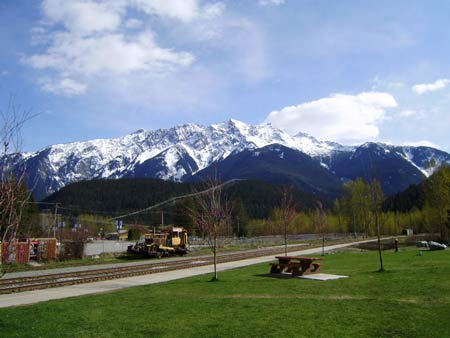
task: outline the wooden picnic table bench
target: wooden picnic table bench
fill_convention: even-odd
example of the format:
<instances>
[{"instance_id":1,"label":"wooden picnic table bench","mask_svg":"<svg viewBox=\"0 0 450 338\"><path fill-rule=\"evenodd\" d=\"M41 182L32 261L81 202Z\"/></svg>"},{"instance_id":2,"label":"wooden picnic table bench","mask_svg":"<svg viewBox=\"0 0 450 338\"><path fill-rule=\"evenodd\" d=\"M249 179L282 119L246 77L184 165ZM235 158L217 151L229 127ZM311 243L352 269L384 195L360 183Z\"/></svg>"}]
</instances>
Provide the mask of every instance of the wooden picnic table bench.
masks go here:
<instances>
[{"instance_id":1,"label":"wooden picnic table bench","mask_svg":"<svg viewBox=\"0 0 450 338\"><path fill-rule=\"evenodd\" d=\"M306 274L315 273L319 272L320 268L320 264L316 261L323 259L319 257L292 256L276 256L279 262L275 263L270 263L271 267L270 273L290 273L294 276L300 276Z\"/></svg>"}]
</instances>

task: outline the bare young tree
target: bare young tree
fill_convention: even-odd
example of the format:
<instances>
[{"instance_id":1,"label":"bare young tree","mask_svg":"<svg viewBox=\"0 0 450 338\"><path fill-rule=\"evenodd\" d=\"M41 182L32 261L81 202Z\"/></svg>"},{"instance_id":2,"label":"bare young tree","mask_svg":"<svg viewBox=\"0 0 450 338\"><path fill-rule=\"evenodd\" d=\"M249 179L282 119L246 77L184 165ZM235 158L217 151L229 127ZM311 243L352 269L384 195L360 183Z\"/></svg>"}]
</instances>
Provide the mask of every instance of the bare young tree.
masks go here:
<instances>
[{"instance_id":1,"label":"bare young tree","mask_svg":"<svg viewBox=\"0 0 450 338\"><path fill-rule=\"evenodd\" d=\"M380 216L382 208L383 203L385 198L380 182L377 180L373 180L369 185L370 190L371 204L377 234L377 238L379 258L380 267L379 272L385 272L383 262L381 240L381 231Z\"/></svg>"},{"instance_id":2,"label":"bare young tree","mask_svg":"<svg viewBox=\"0 0 450 338\"><path fill-rule=\"evenodd\" d=\"M280 210L281 224L283 231L285 251L285 255L286 257L288 252L287 247L288 229L290 224L293 220L297 214L293 196L293 186L287 186L283 188L282 193L282 197L280 205Z\"/></svg>"},{"instance_id":3,"label":"bare young tree","mask_svg":"<svg viewBox=\"0 0 450 338\"><path fill-rule=\"evenodd\" d=\"M325 234L327 230L327 215L325 210L324 210L322 202L320 200L316 200L317 209L313 215L313 221L316 231L320 233L322 241L322 256L326 255L325 254Z\"/></svg>"},{"instance_id":4,"label":"bare young tree","mask_svg":"<svg viewBox=\"0 0 450 338\"><path fill-rule=\"evenodd\" d=\"M22 159L19 153L21 146L21 130L23 126L32 116L28 113L20 111L11 100L6 111L1 111L0 116L2 123L0 139L1 143L0 178L0 237L3 244L2 260L3 262L1 272L5 274L7 264L15 259L17 236L22 217L22 213L31 194L26 187L26 171L24 165L20 165Z\"/></svg>"},{"instance_id":5,"label":"bare young tree","mask_svg":"<svg viewBox=\"0 0 450 338\"><path fill-rule=\"evenodd\" d=\"M223 196L222 185L215 179L210 179L207 183L207 188L203 193L197 194L194 198L196 205L195 207L188 210L194 222L202 233L206 235L209 247L213 254L214 274L213 281L218 280L217 265L217 259L218 237L226 232L230 225L232 210L232 204Z\"/></svg>"}]
</instances>

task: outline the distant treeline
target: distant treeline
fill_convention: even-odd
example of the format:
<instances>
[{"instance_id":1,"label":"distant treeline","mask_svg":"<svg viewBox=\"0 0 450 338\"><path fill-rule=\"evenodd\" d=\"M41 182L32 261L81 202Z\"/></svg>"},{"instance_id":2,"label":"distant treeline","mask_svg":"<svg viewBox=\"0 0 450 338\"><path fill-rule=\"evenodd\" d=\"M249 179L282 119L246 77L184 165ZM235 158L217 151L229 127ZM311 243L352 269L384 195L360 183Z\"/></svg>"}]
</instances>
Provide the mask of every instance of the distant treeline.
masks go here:
<instances>
[{"instance_id":1,"label":"distant treeline","mask_svg":"<svg viewBox=\"0 0 450 338\"><path fill-rule=\"evenodd\" d=\"M379 221L381 233L395 235L400 234L404 228L411 228L416 233L438 233L443 240L448 240L450 232L450 166L444 166L419 185L411 186L403 192L386 198L378 181L367 182L360 178L347 182L344 186L342 197L333 201L294 189L292 191L296 215L289 225L289 233L334 232L374 235ZM172 198L201 191L208 187L206 183L178 183L154 179L118 179L85 181L72 184L51 195L42 202L59 203L58 211L59 219L69 224L81 223L91 228L91 232L98 233L101 229L110 231L115 229L113 217L117 217L141 210ZM235 181L223 189L224 197L231 201L233 208L230 233L241 236L254 236L280 233L280 221L283 210L281 204L284 187L259 181ZM174 224L186 227L192 233L199 233L190 217L189 211L196 207L194 198L190 197L178 200L160 207L121 218L126 226L157 226L161 224ZM48 213L50 227L54 218L51 208Z\"/></svg>"},{"instance_id":2,"label":"distant treeline","mask_svg":"<svg viewBox=\"0 0 450 338\"><path fill-rule=\"evenodd\" d=\"M83 181L71 184L46 198L41 202L54 203L60 203L60 213L65 214L100 214L112 216L116 216L129 213L146 208L174 197L190 194L205 189L205 183L179 183L155 179L118 179L116 180L95 180ZM267 218L272 210L280 205L282 190L281 186L258 181L245 180L236 182L224 188L223 192L226 197L245 209L248 217L253 218ZM293 194L299 210L306 210L314 208L316 196L294 189ZM181 209L183 203L190 203L188 199L153 210L150 214L154 214L155 222L160 222L162 210L166 212L166 221L170 222L173 214ZM149 214L144 213L136 216L137 220L144 217L149 218ZM45 208L44 204L41 208Z\"/></svg>"},{"instance_id":3,"label":"distant treeline","mask_svg":"<svg viewBox=\"0 0 450 338\"><path fill-rule=\"evenodd\" d=\"M387 211L406 212L419 209L420 210L424 208L426 203L426 187L429 181L428 179L418 185L412 185L407 189L394 195L388 197L383 205L383 210Z\"/></svg>"}]
</instances>

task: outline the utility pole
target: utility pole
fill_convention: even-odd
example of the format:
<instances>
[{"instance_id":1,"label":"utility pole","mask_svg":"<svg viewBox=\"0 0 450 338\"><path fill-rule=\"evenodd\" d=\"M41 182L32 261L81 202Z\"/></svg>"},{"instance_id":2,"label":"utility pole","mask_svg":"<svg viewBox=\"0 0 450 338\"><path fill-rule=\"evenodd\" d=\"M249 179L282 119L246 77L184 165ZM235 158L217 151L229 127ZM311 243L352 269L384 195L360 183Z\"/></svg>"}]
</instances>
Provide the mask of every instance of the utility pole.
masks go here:
<instances>
[{"instance_id":1,"label":"utility pole","mask_svg":"<svg viewBox=\"0 0 450 338\"><path fill-rule=\"evenodd\" d=\"M161 227L164 227L164 212L162 209L161 214Z\"/></svg>"},{"instance_id":2,"label":"utility pole","mask_svg":"<svg viewBox=\"0 0 450 338\"><path fill-rule=\"evenodd\" d=\"M59 203L56 203L55 206L54 220L53 233L53 237L56 238L56 229L58 225L57 220L58 215L58 211Z\"/></svg>"}]
</instances>

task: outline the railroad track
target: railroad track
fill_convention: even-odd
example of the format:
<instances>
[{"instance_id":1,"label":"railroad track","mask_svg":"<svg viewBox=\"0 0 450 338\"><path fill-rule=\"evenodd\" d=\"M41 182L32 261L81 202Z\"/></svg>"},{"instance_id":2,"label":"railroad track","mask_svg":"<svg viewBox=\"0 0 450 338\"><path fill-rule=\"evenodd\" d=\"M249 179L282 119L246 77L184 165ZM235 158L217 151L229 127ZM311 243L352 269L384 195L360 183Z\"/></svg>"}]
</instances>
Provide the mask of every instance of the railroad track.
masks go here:
<instances>
[{"instance_id":1,"label":"railroad track","mask_svg":"<svg viewBox=\"0 0 450 338\"><path fill-rule=\"evenodd\" d=\"M109 268L103 268L97 269L63 273L59 273L37 276L14 278L8 278L0 279L0 294L5 294L36 290L64 286L129 277L190 268L200 266L209 265L213 263L213 256L203 256L188 259L176 260L163 260L151 261L147 264ZM264 256L268 255L284 253L284 248L272 248L232 253L222 254L217 257L218 263L222 263ZM290 250L294 251L304 248L304 246L291 246Z\"/></svg>"}]
</instances>

